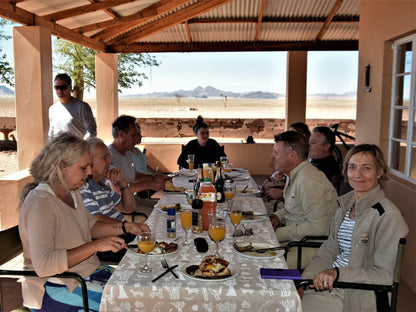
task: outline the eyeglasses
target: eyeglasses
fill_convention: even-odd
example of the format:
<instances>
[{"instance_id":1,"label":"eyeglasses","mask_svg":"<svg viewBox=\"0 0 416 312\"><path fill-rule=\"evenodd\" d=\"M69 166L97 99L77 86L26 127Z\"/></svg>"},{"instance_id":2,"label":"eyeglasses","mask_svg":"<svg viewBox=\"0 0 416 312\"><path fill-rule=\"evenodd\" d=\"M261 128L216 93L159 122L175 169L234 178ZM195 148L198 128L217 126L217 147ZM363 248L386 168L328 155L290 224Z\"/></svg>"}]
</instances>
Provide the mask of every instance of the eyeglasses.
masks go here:
<instances>
[{"instance_id":1,"label":"eyeglasses","mask_svg":"<svg viewBox=\"0 0 416 312\"><path fill-rule=\"evenodd\" d=\"M71 86L69 85L55 85L54 88L56 90L65 90L69 87Z\"/></svg>"},{"instance_id":2,"label":"eyeglasses","mask_svg":"<svg viewBox=\"0 0 416 312\"><path fill-rule=\"evenodd\" d=\"M241 230L239 230L239 229L234 232L233 237L242 237L243 235L246 236L250 236L254 235L253 230L252 228L246 229L245 227L244 232Z\"/></svg>"}]
</instances>

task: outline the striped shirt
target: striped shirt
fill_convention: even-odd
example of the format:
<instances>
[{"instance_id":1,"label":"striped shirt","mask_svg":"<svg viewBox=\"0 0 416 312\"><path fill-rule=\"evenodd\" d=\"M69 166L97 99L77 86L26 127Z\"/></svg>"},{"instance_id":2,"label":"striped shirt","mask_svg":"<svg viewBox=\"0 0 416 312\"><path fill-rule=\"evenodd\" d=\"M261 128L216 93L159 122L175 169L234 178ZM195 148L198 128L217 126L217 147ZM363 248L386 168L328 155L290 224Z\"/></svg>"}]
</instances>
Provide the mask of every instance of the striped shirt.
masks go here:
<instances>
[{"instance_id":1,"label":"striped shirt","mask_svg":"<svg viewBox=\"0 0 416 312\"><path fill-rule=\"evenodd\" d=\"M123 215L120 211L115 208L121 204L121 196L112 190L104 181L100 181L99 184L92 179L90 177L80 191L85 205L89 212L93 215L102 215L122 221L125 219Z\"/></svg>"},{"instance_id":2,"label":"striped shirt","mask_svg":"<svg viewBox=\"0 0 416 312\"><path fill-rule=\"evenodd\" d=\"M351 240L356 221L356 219L351 219L349 216L351 209L351 207L347 212L342 222L338 231L337 239L340 251L332 265L332 267L345 267L349 265L350 254L351 250Z\"/></svg>"}]
</instances>

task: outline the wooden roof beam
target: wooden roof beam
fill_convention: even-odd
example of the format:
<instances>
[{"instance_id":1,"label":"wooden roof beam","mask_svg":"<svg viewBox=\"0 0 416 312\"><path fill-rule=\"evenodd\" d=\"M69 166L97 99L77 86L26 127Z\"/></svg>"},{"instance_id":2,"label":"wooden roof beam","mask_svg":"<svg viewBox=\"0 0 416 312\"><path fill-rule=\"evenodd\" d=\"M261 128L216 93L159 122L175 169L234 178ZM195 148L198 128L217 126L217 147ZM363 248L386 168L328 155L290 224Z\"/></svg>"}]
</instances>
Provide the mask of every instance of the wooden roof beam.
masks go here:
<instances>
[{"instance_id":1,"label":"wooden roof beam","mask_svg":"<svg viewBox=\"0 0 416 312\"><path fill-rule=\"evenodd\" d=\"M28 26L41 26L50 29L53 35L71 41L100 52L106 52L106 46L98 41L82 35L50 21L44 19L18 7L13 6L13 4L7 3L0 0L0 16L21 24Z\"/></svg>"},{"instance_id":2,"label":"wooden roof beam","mask_svg":"<svg viewBox=\"0 0 416 312\"><path fill-rule=\"evenodd\" d=\"M79 16L80 15L108 9L119 5L136 1L140 0L110 0L95 2L93 0L89 0L92 4L82 6L46 15L41 16L45 19L50 20L57 21L75 16ZM113 12L115 13L111 13L112 16L117 13Z\"/></svg>"},{"instance_id":3,"label":"wooden roof beam","mask_svg":"<svg viewBox=\"0 0 416 312\"><path fill-rule=\"evenodd\" d=\"M83 33L91 31L95 31L108 28L93 37L99 38L104 37L115 36L126 31L130 29L129 26L134 27L143 23L146 21L168 12L180 6L189 2L189 0L163 0L150 6L137 13L122 17L116 20L114 20L87 25L77 28L73 28L74 31L82 31ZM116 28L120 27L120 29Z\"/></svg>"},{"instance_id":4,"label":"wooden roof beam","mask_svg":"<svg viewBox=\"0 0 416 312\"><path fill-rule=\"evenodd\" d=\"M111 52L116 53L146 53L169 52L240 52L245 51L249 52L253 51L344 51L358 51L358 40L350 40L340 41L342 40L337 41L321 41L317 42L313 41L297 42L282 41L270 42L259 41L254 44L250 41L246 42L222 42L219 44L216 42L203 43L199 42L193 42L190 45L188 42L178 43L147 43L143 44L139 43L131 44L117 45L111 46Z\"/></svg>"},{"instance_id":5,"label":"wooden roof beam","mask_svg":"<svg viewBox=\"0 0 416 312\"><path fill-rule=\"evenodd\" d=\"M260 31L263 15L264 12L265 0L262 0L260 7L259 15L258 18L257 23L256 32L254 40L255 42L259 40L258 39Z\"/></svg>"},{"instance_id":6,"label":"wooden roof beam","mask_svg":"<svg viewBox=\"0 0 416 312\"><path fill-rule=\"evenodd\" d=\"M202 0L202 1L191 5L179 11L157 20L149 23L130 32L124 35L117 39L118 44L130 44L135 42L143 38L152 34L173 26L177 24L181 23L191 18L202 14L215 8L223 5L233 0Z\"/></svg>"},{"instance_id":7,"label":"wooden roof beam","mask_svg":"<svg viewBox=\"0 0 416 312\"><path fill-rule=\"evenodd\" d=\"M110 8L106 8L108 9L103 9L103 13L104 12L110 16L114 19L120 18L121 16L116 12L112 9ZM92 3L96 3L96 0L87 0ZM136 0L131 0L134 1Z\"/></svg>"},{"instance_id":8,"label":"wooden roof beam","mask_svg":"<svg viewBox=\"0 0 416 312\"><path fill-rule=\"evenodd\" d=\"M186 32L187 34L188 42L191 43L192 43L192 39L190 31L189 25L187 21L185 21Z\"/></svg>"},{"instance_id":9,"label":"wooden roof beam","mask_svg":"<svg viewBox=\"0 0 416 312\"><path fill-rule=\"evenodd\" d=\"M323 25L318 34L315 38L315 41L320 41L327 30L331 22L342 3L343 0L337 0L334 5L329 15Z\"/></svg>"}]
</instances>

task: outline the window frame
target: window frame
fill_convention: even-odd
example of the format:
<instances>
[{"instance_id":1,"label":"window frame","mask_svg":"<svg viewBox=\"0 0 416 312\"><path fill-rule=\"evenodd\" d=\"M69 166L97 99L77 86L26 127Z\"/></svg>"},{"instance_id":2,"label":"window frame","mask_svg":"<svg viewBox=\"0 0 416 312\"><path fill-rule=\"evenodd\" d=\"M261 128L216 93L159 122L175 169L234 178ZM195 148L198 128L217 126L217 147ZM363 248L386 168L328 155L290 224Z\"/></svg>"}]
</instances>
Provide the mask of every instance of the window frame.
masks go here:
<instances>
[{"instance_id":1,"label":"window frame","mask_svg":"<svg viewBox=\"0 0 416 312\"><path fill-rule=\"evenodd\" d=\"M414 149L414 153L413 157L416 157L416 134L414 130L416 102L416 33L397 40L392 43L393 55L392 87L391 98L390 120L389 131L388 164L390 168L390 172L397 176L406 180L414 184L416 183L416 179L411 177L412 163L412 149ZM410 81L409 106L395 105L395 99L398 93L397 88L397 78L410 76ZM399 58L398 47L406 43L411 43L412 47L412 62L410 72L399 72ZM406 139L396 138L394 136L394 130L396 127L395 113L399 110L408 111L408 122L406 134ZM394 143L404 144L406 148L405 153L405 163L404 172L393 168L396 159L393 159L395 155Z\"/></svg>"}]
</instances>

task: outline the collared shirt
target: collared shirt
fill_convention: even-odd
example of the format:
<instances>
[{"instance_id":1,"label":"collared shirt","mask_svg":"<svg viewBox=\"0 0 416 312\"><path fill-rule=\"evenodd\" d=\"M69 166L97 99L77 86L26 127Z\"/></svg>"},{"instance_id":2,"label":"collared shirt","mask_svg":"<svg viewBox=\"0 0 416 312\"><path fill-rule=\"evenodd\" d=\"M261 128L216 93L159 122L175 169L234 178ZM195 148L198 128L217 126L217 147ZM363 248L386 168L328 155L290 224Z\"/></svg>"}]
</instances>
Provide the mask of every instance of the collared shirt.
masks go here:
<instances>
[{"instance_id":1,"label":"collared shirt","mask_svg":"<svg viewBox=\"0 0 416 312\"><path fill-rule=\"evenodd\" d=\"M284 191L285 207L275 212L281 222L286 221L286 226L278 228L276 232L278 240L281 242L286 241L299 240L307 235L328 235L330 223L337 207L337 194L335 189L322 172L317 169L306 160L292 170L287 178Z\"/></svg>"},{"instance_id":2,"label":"collared shirt","mask_svg":"<svg viewBox=\"0 0 416 312\"><path fill-rule=\"evenodd\" d=\"M99 181L99 183L95 182L92 178L89 178L85 184L81 189L81 194L85 205L89 212L93 215L102 215L122 221L126 220L125 219L121 211L114 209L121 204L121 196L109 187L106 181Z\"/></svg>"},{"instance_id":3,"label":"collared shirt","mask_svg":"<svg viewBox=\"0 0 416 312\"><path fill-rule=\"evenodd\" d=\"M147 161L146 157L143 152L139 149L135 147L137 154L133 153L131 153L132 157L132 160L138 172L144 174L149 174L147 167Z\"/></svg>"}]
</instances>

